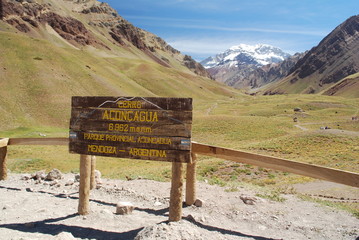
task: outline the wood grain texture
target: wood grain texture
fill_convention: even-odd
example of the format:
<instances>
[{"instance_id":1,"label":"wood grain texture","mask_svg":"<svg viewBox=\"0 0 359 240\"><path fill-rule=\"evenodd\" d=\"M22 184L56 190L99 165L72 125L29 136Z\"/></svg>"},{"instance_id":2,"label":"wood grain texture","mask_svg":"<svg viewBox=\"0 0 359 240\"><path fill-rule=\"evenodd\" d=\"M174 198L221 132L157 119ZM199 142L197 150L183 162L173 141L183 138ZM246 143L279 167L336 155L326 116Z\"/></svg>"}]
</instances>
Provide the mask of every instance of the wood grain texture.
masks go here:
<instances>
[{"instance_id":1,"label":"wood grain texture","mask_svg":"<svg viewBox=\"0 0 359 240\"><path fill-rule=\"evenodd\" d=\"M79 193L79 197L78 214L82 215L86 215L89 214L90 209L89 204L90 186L91 168L91 156L87 155L80 155L80 180Z\"/></svg>"},{"instance_id":2,"label":"wood grain texture","mask_svg":"<svg viewBox=\"0 0 359 240\"><path fill-rule=\"evenodd\" d=\"M106 132L110 134L136 134L148 136L168 136L187 137L191 136L191 123L137 123L117 122L111 121L93 120L79 119L81 120L72 119L70 120L71 124L70 129L75 132L81 131L86 132Z\"/></svg>"},{"instance_id":3,"label":"wood grain texture","mask_svg":"<svg viewBox=\"0 0 359 240\"><path fill-rule=\"evenodd\" d=\"M155 135L151 136L147 136L139 134L119 134L100 132L72 132L72 134L76 134L76 138L70 138L70 143L77 144L87 144L90 140L92 144L115 146L122 148L127 148L131 147L144 148L158 149L169 150L191 150L190 138L186 137L157 136Z\"/></svg>"},{"instance_id":4,"label":"wood grain texture","mask_svg":"<svg viewBox=\"0 0 359 240\"><path fill-rule=\"evenodd\" d=\"M123 101L134 102L141 102L141 109L160 109L164 110L185 111L192 111L192 98L169 98L147 97L123 97L125 96L120 97L108 96L109 97L104 96L100 97L85 97L73 96L72 99L72 107L81 107L90 108L88 107L96 108L100 107L107 108L119 108L119 102Z\"/></svg>"},{"instance_id":5,"label":"wood grain texture","mask_svg":"<svg viewBox=\"0 0 359 240\"><path fill-rule=\"evenodd\" d=\"M192 99L188 98L162 98L122 97L72 97L72 104L70 126L70 152L75 153L102 156L160 161L169 161L186 162L190 161L192 120Z\"/></svg>"},{"instance_id":6,"label":"wood grain texture","mask_svg":"<svg viewBox=\"0 0 359 240\"><path fill-rule=\"evenodd\" d=\"M191 156L191 162L187 163L186 180L186 192L185 199L186 205L190 206L194 204L196 200L197 196L196 181L197 183L196 176L196 154L192 153Z\"/></svg>"},{"instance_id":7,"label":"wood grain texture","mask_svg":"<svg viewBox=\"0 0 359 240\"><path fill-rule=\"evenodd\" d=\"M95 144L83 143L71 143L69 150L72 153L76 153L88 155L92 155L110 157L127 158L131 159L146 160L163 161L170 162L174 161L181 162L190 162L190 150L166 150L150 148L136 148L132 146L114 146L110 144L103 144L99 145Z\"/></svg>"},{"instance_id":8,"label":"wood grain texture","mask_svg":"<svg viewBox=\"0 0 359 240\"><path fill-rule=\"evenodd\" d=\"M172 162L172 176L171 187L170 196L169 217L169 221L180 221L182 217L182 203L183 199L182 195L183 189L183 164L181 163L176 162Z\"/></svg>"},{"instance_id":9,"label":"wood grain texture","mask_svg":"<svg viewBox=\"0 0 359 240\"><path fill-rule=\"evenodd\" d=\"M314 178L343 184L359 188L359 174L351 172L303 163L288 160L284 159L266 156L229 149L213 146L192 142L192 152L196 154L211 156L237 162L245 163L268 168L297 174ZM68 138L10 138L8 144L9 145L66 145L70 142Z\"/></svg>"},{"instance_id":10,"label":"wood grain texture","mask_svg":"<svg viewBox=\"0 0 359 240\"><path fill-rule=\"evenodd\" d=\"M94 189L96 186L96 179L95 175L96 165L96 156L91 156L91 169L90 184L90 190Z\"/></svg>"},{"instance_id":11,"label":"wood grain texture","mask_svg":"<svg viewBox=\"0 0 359 240\"><path fill-rule=\"evenodd\" d=\"M0 149L2 147L6 147L8 145L9 139L10 138L0 138Z\"/></svg>"},{"instance_id":12,"label":"wood grain texture","mask_svg":"<svg viewBox=\"0 0 359 240\"><path fill-rule=\"evenodd\" d=\"M334 169L315 165L297 162L274 157L266 156L250 153L229 149L207 145L196 143L192 143L192 151L197 154L211 156L237 162L249 164L267 168L277 170L293 173L318 179L339 183L355 187L359 187L359 174L351 172Z\"/></svg>"},{"instance_id":13,"label":"wood grain texture","mask_svg":"<svg viewBox=\"0 0 359 240\"><path fill-rule=\"evenodd\" d=\"M7 178L7 147L0 147L0 180L6 180Z\"/></svg>"},{"instance_id":14,"label":"wood grain texture","mask_svg":"<svg viewBox=\"0 0 359 240\"><path fill-rule=\"evenodd\" d=\"M8 145L68 145L69 143L69 139L67 138L10 138L9 141Z\"/></svg>"}]
</instances>

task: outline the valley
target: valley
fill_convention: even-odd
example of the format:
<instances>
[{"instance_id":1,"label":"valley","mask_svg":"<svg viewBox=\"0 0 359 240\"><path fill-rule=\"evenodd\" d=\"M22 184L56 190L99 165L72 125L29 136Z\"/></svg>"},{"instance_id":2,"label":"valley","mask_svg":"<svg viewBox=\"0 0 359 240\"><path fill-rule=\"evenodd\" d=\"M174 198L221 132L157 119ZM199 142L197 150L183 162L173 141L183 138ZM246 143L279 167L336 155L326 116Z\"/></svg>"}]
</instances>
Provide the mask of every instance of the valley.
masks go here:
<instances>
[{"instance_id":1,"label":"valley","mask_svg":"<svg viewBox=\"0 0 359 240\"><path fill-rule=\"evenodd\" d=\"M241 44L203 62L206 68L188 56L173 48L158 36L136 27L119 15L110 5L94 0L22 0L0 0L1 5L0 26L0 138L36 138L69 137L72 96L128 96L193 98L192 141L200 143L233 149L359 173L359 100L358 15L350 18L339 26L317 46L307 52L290 55L277 48L264 44L253 46ZM313 208L321 213L331 211L332 216L342 210L346 211L346 219L359 218L358 189L321 181L298 175L210 157L197 155L197 177L202 193L210 202L210 213L205 213L206 209L197 208L195 212L208 218L211 225L216 222L215 204L217 191L229 199L222 211L226 213L219 218L226 219L235 227L237 215L243 210L243 220L253 213L249 206L244 205L237 209L235 205L228 206L237 202L240 194L248 192L280 208L287 198L289 206L294 208L299 198L303 207L309 202ZM142 191L149 191L142 184L167 188L172 176L171 163L143 160L97 157L97 168L109 184L108 189L97 190L96 195L113 200L114 196L110 190L119 184L132 184ZM21 175L42 170L49 171L56 168L70 176L79 173L79 154L70 154L67 146L18 146L9 146L7 166L14 177L9 182L20 189L18 179ZM103 110L102 120L154 123L160 117L156 111L141 110L141 103L121 101L117 103L120 110ZM126 136L87 133L84 138L101 141L107 138L111 141L150 143L170 145L168 138L142 136L136 139ZM111 131L135 133L151 133L152 127L132 127L127 124L111 124L105 127ZM131 155L138 157L165 156L166 151L132 148ZM253 219L258 223L269 222L267 205L257 207L261 213ZM113 147L90 145L89 150L94 153L113 153L119 150ZM325 224L320 224L321 231L306 229L297 236L303 236L325 230ZM330 236L354 236L357 232L344 232L338 233L333 230ZM153 195L153 199L161 199L164 205L168 203L160 189L162 196ZM32 188L42 191L42 186L30 181ZM7 185L0 189L9 192L13 185ZM163 221L163 213L152 222ZM130 200L138 198L142 194L136 193ZM141 203L150 212L152 206ZM317 210L317 205L324 206L323 210ZM297 223L294 218L284 220ZM276 210L280 216L288 215ZM286 230L278 225L274 229ZM258 232L264 235L264 228ZM311 209L307 209L306 214L310 214ZM329 199L318 195L333 197ZM252 229L248 227L249 237ZM340 198L349 198L347 202Z\"/></svg>"}]
</instances>

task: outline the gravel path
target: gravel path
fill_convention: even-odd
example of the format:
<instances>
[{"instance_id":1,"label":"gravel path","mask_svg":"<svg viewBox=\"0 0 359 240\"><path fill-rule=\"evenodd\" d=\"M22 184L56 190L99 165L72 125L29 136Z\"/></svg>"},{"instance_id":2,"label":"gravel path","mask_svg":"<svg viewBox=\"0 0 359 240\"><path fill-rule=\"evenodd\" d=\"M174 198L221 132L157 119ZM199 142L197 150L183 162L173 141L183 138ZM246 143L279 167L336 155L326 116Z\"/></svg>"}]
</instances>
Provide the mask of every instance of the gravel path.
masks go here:
<instances>
[{"instance_id":1,"label":"gravel path","mask_svg":"<svg viewBox=\"0 0 359 240\"><path fill-rule=\"evenodd\" d=\"M198 196L204 203L203 207L188 206L183 209L183 220L179 222L167 223L168 215L170 184L148 180L136 180L128 181L103 179L100 187L91 191L91 213L86 216L77 216L78 196L78 182L73 182L74 174L65 174L63 179L52 181L21 180L22 176L18 174L10 174L9 179L5 181L0 181L0 239L30 239L56 239L60 240L77 239L177 239L257 239L261 240L274 239L331 239L335 240L342 239L356 240L359 235L359 220L348 213L331 208L298 199L295 195L282 195L287 200L283 202L275 202L257 197L253 190L242 188L235 192L231 192L222 187L209 185L205 183L198 183ZM132 202L136 208L131 215L116 215L116 203L121 201ZM251 199L254 205L245 204L243 199Z\"/></svg>"}]
</instances>

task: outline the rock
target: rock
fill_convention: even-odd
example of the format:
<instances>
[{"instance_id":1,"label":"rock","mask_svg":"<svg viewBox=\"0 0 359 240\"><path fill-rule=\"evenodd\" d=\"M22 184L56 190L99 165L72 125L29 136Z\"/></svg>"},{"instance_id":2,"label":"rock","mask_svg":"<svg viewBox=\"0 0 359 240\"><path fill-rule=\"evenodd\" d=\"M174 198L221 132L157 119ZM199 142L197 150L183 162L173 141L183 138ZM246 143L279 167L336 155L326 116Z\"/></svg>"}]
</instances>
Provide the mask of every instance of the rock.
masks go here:
<instances>
[{"instance_id":1,"label":"rock","mask_svg":"<svg viewBox=\"0 0 359 240\"><path fill-rule=\"evenodd\" d=\"M28 192L32 192L35 191L31 188L26 188L26 191Z\"/></svg>"},{"instance_id":2,"label":"rock","mask_svg":"<svg viewBox=\"0 0 359 240\"><path fill-rule=\"evenodd\" d=\"M162 206L163 204L161 202L157 201L154 203L154 206Z\"/></svg>"},{"instance_id":3,"label":"rock","mask_svg":"<svg viewBox=\"0 0 359 240\"><path fill-rule=\"evenodd\" d=\"M46 181L50 181L59 180L63 178L63 176L60 170L56 169L52 169L54 170L51 170L48 174L45 179Z\"/></svg>"},{"instance_id":4,"label":"rock","mask_svg":"<svg viewBox=\"0 0 359 240\"><path fill-rule=\"evenodd\" d=\"M297 107L293 109L295 113L296 112L304 112L301 108Z\"/></svg>"},{"instance_id":5,"label":"rock","mask_svg":"<svg viewBox=\"0 0 359 240\"><path fill-rule=\"evenodd\" d=\"M44 180L46 178L46 174L45 170L40 170L42 171L39 171L31 175L31 178L35 180Z\"/></svg>"},{"instance_id":6,"label":"rock","mask_svg":"<svg viewBox=\"0 0 359 240\"><path fill-rule=\"evenodd\" d=\"M26 181L31 179L32 178L30 174L22 174L20 179Z\"/></svg>"},{"instance_id":7,"label":"rock","mask_svg":"<svg viewBox=\"0 0 359 240\"><path fill-rule=\"evenodd\" d=\"M76 174L75 177L75 181L78 182L80 181L80 174Z\"/></svg>"},{"instance_id":8,"label":"rock","mask_svg":"<svg viewBox=\"0 0 359 240\"><path fill-rule=\"evenodd\" d=\"M123 215L132 213L133 209L134 209L134 205L132 203L128 202L119 202L118 204L117 202L116 210L116 214Z\"/></svg>"},{"instance_id":9,"label":"rock","mask_svg":"<svg viewBox=\"0 0 359 240\"><path fill-rule=\"evenodd\" d=\"M8 205L4 205L2 209L3 210L9 209L11 207Z\"/></svg>"},{"instance_id":10,"label":"rock","mask_svg":"<svg viewBox=\"0 0 359 240\"><path fill-rule=\"evenodd\" d=\"M40 178L39 180L37 180L36 179L35 184L41 184L43 182Z\"/></svg>"},{"instance_id":11,"label":"rock","mask_svg":"<svg viewBox=\"0 0 359 240\"><path fill-rule=\"evenodd\" d=\"M244 196L241 196L240 198L245 204L250 205L255 205L255 202L258 200L254 197Z\"/></svg>"},{"instance_id":12,"label":"rock","mask_svg":"<svg viewBox=\"0 0 359 240\"><path fill-rule=\"evenodd\" d=\"M96 170L94 171L95 175L95 180L97 190L99 187L100 189L102 185L101 172L99 170Z\"/></svg>"},{"instance_id":13,"label":"rock","mask_svg":"<svg viewBox=\"0 0 359 240\"><path fill-rule=\"evenodd\" d=\"M195 206L198 207L203 207L204 201L200 199L196 199L196 201L194 203Z\"/></svg>"},{"instance_id":14,"label":"rock","mask_svg":"<svg viewBox=\"0 0 359 240\"><path fill-rule=\"evenodd\" d=\"M62 232L60 233L54 237L54 240L76 240L76 238L70 233L66 232Z\"/></svg>"},{"instance_id":15,"label":"rock","mask_svg":"<svg viewBox=\"0 0 359 240\"><path fill-rule=\"evenodd\" d=\"M100 171L99 170L95 170L94 172L95 174L95 178L96 180L100 180L102 175Z\"/></svg>"},{"instance_id":16,"label":"rock","mask_svg":"<svg viewBox=\"0 0 359 240\"><path fill-rule=\"evenodd\" d=\"M53 186L54 186L59 184L57 180L56 180L54 181L53 181L48 185Z\"/></svg>"},{"instance_id":17,"label":"rock","mask_svg":"<svg viewBox=\"0 0 359 240\"><path fill-rule=\"evenodd\" d=\"M72 179L68 180L65 184L65 186L70 186L74 184L75 180Z\"/></svg>"}]
</instances>

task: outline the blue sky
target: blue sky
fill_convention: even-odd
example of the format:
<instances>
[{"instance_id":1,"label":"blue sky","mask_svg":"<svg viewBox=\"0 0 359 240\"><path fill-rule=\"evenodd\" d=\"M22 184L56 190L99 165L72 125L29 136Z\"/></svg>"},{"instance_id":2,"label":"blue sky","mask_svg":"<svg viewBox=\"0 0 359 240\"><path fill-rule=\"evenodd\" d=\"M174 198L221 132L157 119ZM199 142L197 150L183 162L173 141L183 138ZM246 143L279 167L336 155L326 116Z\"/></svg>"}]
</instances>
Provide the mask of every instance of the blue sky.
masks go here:
<instances>
[{"instance_id":1,"label":"blue sky","mask_svg":"<svg viewBox=\"0 0 359 240\"><path fill-rule=\"evenodd\" d=\"M120 15L136 26L153 33L162 38L168 43L175 48L199 61L216 54L224 51L232 46L243 43L248 44L255 44L262 43L274 45L292 54L308 50L315 46L337 26L351 16L359 14L359 5L358 0L271 0L265 1L245 0L117 0L104 0L118 11Z\"/></svg>"}]
</instances>

